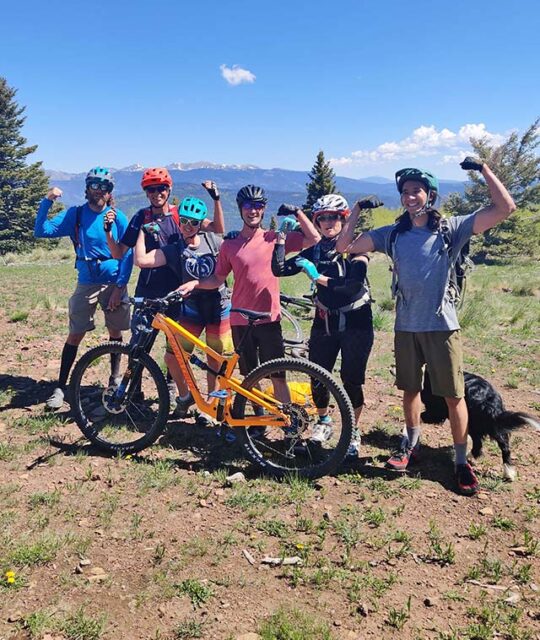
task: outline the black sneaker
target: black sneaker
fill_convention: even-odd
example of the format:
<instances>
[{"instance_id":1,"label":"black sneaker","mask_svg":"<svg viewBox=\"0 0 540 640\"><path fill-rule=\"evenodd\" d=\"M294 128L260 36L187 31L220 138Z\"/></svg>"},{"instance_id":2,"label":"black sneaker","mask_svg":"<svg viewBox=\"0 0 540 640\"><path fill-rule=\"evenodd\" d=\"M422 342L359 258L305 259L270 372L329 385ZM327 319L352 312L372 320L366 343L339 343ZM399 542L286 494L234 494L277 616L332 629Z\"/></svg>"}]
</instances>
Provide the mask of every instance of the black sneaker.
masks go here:
<instances>
[{"instance_id":1,"label":"black sneaker","mask_svg":"<svg viewBox=\"0 0 540 640\"><path fill-rule=\"evenodd\" d=\"M479 489L479 484L475 474L470 464L469 463L456 465L456 477L458 493L462 495L471 496L476 494Z\"/></svg>"}]
</instances>

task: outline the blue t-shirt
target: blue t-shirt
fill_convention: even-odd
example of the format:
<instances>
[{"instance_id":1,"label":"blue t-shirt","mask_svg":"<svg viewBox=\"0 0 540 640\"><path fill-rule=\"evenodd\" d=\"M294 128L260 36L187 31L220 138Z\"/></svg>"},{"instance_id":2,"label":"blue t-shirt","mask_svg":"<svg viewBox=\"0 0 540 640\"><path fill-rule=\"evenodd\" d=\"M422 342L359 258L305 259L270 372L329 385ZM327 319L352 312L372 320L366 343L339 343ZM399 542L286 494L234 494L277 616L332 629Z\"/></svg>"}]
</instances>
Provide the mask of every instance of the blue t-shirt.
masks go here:
<instances>
[{"instance_id":1,"label":"blue t-shirt","mask_svg":"<svg viewBox=\"0 0 540 640\"><path fill-rule=\"evenodd\" d=\"M180 286L181 282L177 274L166 266L151 268L145 268L140 270L136 288L135 295L144 297L155 298L163 297ZM172 214L164 214L159 217L153 217L153 221L157 224L158 229L156 233L145 233L145 247L148 252L180 241L180 231ZM146 213L149 209L141 209L132 217L127 228L120 241L128 247L134 247L136 243L141 228L145 222Z\"/></svg>"},{"instance_id":2,"label":"blue t-shirt","mask_svg":"<svg viewBox=\"0 0 540 640\"><path fill-rule=\"evenodd\" d=\"M44 198L40 204L34 226L34 236L40 238L51 238L70 237L73 242L77 241L76 252L76 266L78 273L78 283L83 284L111 284L126 285L130 278L133 262L132 251L127 252L121 260L116 260L111 256L103 226L103 218L109 207L98 213L89 208L87 203L82 205L77 234L77 207L72 207L59 213L49 221L47 215L53 203L49 198ZM116 241L123 235L128 225L127 218L122 211L116 209L116 220L112 227L112 235Z\"/></svg>"},{"instance_id":3,"label":"blue t-shirt","mask_svg":"<svg viewBox=\"0 0 540 640\"><path fill-rule=\"evenodd\" d=\"M397 234L393 249L393 259L398 285L396 311L395 330L411 332L446 331L460 329L454 300L448 291L451 257L446 249L443 234L438 231L431 231L427 226L417 227L413 226L410 230ZM452 253L455 257L472 235L475 217L475 213L464 216L454 216L447 219L451 241ZM368 232L374 244L375 251L387 253L390 234L395 225L390 225Z\"/></svg>"}]
</instances>

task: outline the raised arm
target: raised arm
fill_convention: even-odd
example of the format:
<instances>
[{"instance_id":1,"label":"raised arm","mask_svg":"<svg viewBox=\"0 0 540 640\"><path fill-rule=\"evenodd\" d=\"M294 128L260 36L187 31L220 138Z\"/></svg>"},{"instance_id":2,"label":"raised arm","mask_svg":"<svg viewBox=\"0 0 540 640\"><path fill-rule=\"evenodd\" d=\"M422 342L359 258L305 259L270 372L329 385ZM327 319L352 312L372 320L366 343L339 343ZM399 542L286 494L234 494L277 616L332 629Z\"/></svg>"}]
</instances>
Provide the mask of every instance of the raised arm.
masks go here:
<instances>
[{"instance_id":1,"label":"raised arm","mask_svg":"<svg viewBox=\"0 0 540 640\"><path fill-rule=\"evenodd\" d=\"M146 252L145 239L145 232L141 227L135 247L134 259L135 264L141 268L152 268L166 265L166 259L162 249L157 249Z\"/></svg>"},{"instance_id":2,"label":"raised arm","mask_svg":"<svg viewBox=\"0 0 540 640\"><path fill-rule=\"evenodd\" d=\"M485 179L492 202L491 205L481 209L477 212L474 220L473 233L476 234L482 233L495 226L510 216L511 213L516 210L516 206L510 194L504 186L491 170L487 164L468 156L460 165L464 170L473 171L479 171Z\"/></svg>"},{"instance_id":3,"label":"raised arm","mask_svg":"<svg viewBox=\"0 0 540 640\"><path fill-rule=\"evenodd\" d=\"M200 184L202 184L214 202L214 213L212 222L207 219L202 222L202 230L221 234L225 233L224 215L220 199L220 194L217 186L215 182L207 180Z\"/></svg>"},{"instance_id":4,"label":"raised arm","mask_svg":"<svg viewBox=\"0 0 540 640\"><path fill-rule=\"evenodd\" d=\"M299 210L298 208L296 217L300 225L300 227L304 235L304 239L302 244L302 248L306 249L316 244L321 240L321 236L314 225L300 208Z\"/></svg>"},{"instance_id":5,"label":"raised arm","mask_svg":"<svg viewBox=\"0 0 540 640\"><path fill-rule=\"evenodd\" d=\"M52 187L48 192L46 197L41 201L34 224L34 235L38 238L56 238L73 235L75 226L75 208L60 211L57 215L48 220L48 214L51 207L56 200L62 196L62 191L57 187Z\"/></svg>"},{"instance_id":6,"label":"raised arm","mask_svg":"<svg viewBox=\"0 0 540 640\"><path fill-rule=\"evenodd\" d=\"M371 237L367 234L362 234L354 238L354 233L360 211L361 210L359 202L356 202L352 209L351 214L344 225L342 230L337 240L336 247L337 251L341 253L358 254L362 254L374 251L374 245Z\"/></svg>"}]
</instances>

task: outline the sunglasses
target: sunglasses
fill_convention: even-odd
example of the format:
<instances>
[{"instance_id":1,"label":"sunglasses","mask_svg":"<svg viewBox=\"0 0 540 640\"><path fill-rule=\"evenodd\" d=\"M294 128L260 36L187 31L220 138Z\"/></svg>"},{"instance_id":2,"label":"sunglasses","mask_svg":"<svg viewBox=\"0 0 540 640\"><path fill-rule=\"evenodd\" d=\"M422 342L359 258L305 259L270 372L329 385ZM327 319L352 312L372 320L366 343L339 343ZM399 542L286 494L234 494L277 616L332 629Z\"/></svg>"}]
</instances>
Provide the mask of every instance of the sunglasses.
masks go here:
<instances>
[{"instance_id":1,"label":"sunglasses","mask_svg":"<svg viewBox=\"0 0 540 640\"><path fill-rule=\"evenodd\" d=\"M179 222L184 225L190 224L192 226L199 226L201 222L201 221L190 218L183 217L179 217Z\"/></svg>"},{"instance_id":2,"label":"sunglasses","mask_svg":"<svg viewBox=\"0 0 540 640\"><path fill-rule=\"evenodd\" d=\"M156 193L162 193L168 190L168 186L166 185L159 185L155 186L150 186L145 188L146 192L151 194Z\"/></svg>"},{"instance_id":3,"label":"sunglasses","mask_svg":"<svg viewBox=\"0 0 540 640\"><path fill-rule=\"evenodd\" d=\"M262 203L250 202L246 202L242 204L242 209L260 211L264 209L266 205Z\"/></svg>"},{"instance_id":4,"label":"sunglasses","mask_svg":"<svg viewBox=\"0 0 540 640\"><path fill-rule=\"evenodd\" d=\"M92 190L95 191L107 192L112 191L107 183L101 182L91 182L87 184L87 187Z\"/></svg>"},{"instance_id":5,"label":"sunglasses","mask_svg":"<svg viewBox=\"0 0 540 640\"><path fill-rule=\"evenodd\" d=\"M338 214L325 214L317 216L317 222L331 222L336 221L341 219L341 216Z\"/></svg>"}]
</instances>

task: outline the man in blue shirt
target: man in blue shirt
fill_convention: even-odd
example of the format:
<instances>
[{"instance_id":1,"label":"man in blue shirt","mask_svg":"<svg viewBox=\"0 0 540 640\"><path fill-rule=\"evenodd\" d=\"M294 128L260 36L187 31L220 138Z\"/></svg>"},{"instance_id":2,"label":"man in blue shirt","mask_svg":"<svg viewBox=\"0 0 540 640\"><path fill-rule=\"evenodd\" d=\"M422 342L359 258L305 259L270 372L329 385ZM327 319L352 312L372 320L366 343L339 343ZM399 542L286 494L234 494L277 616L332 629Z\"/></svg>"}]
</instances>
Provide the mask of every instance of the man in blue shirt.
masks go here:
<instances>
[{"instance_id":1,"label":"man in blue shirt","mask_svg":"<svg viewBox=\"0 0 540 640\"><path fill-rule=\"evenodd\" d=\"M40 204L35 223L34 233L37 238L49 238L70 237L75 247L76 257L75 265L78 272L78 281L76 289L69 301L69 331L62 353L58 383L45 405L50 409L58 409L62 407L69 374L76 357L78 347L87 332L95 328L94 317L98 302L103 309L110 340L121 341L121 331L129 328L129 306L127 298L127 286L132 268L132 252L128 252L121 260L114 259L108 247L104 228L103 215L110 209L114 182L110 171L102 167L95 167L89 171L86 177L86 202L83 206L69 208L48 219L47 215L54 201L62 195L62 191L56 187L51 188ZM125 215L117 209L111 232L117 240L124 234L128 223ZM111 357L111 383L118 377L119 355Z\"/></svg>"}]
</instances>

